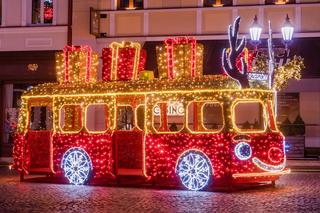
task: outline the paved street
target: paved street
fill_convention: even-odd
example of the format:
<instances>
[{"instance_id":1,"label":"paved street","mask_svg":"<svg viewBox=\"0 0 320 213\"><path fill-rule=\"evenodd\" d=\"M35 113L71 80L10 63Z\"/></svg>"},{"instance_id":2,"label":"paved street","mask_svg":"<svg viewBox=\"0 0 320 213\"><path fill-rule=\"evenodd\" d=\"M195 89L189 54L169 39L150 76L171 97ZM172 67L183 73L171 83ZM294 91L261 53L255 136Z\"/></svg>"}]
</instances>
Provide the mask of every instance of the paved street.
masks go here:
<instances>
[{"instance_id":1,"label":"paved street","mask_svg":"<svg viewBox=\"0 0 320 213\"><path fill-rule=\"evenodd\" d=\"M227 212L316 212L320 212L320 173L295 173L282 177L275 188L269 187L256 187L253 189L244 189L234 192L194 192L179 190L158 189L148 187L144 188L107 187L103 186L77 186L62 184L54 184L27 182L20 183L17 175L12 171L2 171L0 181L0 211L3 212L127 212Z\"/></svg>"}]
</instances>

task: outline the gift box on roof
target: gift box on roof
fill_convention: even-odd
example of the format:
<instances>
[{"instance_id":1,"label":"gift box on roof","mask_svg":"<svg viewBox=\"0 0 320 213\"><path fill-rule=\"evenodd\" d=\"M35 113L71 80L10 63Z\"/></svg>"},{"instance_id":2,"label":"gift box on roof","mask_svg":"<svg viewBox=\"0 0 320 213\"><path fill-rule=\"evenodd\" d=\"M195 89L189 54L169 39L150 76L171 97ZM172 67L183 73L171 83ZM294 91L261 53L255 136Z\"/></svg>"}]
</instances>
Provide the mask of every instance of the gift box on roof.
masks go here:
<instances>
[{"instance_id":1,"label":"gift box on roof","mask_svg":"<svg viewBox=\"0 0 320 213\"><path fill-rule=\"evenodd\" d=\"M56 53L56 66L57 78L58 82L63 83L89 82L96 82L97 80L98 58L98 54L92 51L91 47L86 45L82 46L68 46L64 47L63 51Z\"/></svg>"},{"instance_id":2,"label":"gift box on roof","mask_svg":"<svg viewBox=\"0 0 320 213\"><path fill-rule=\"evenodd\" d=\"M184 37L179 37L177 38L169 38L165 40L163 44L157 46L156 48L157 60L159 76L161 78L170 78L168 79L183 77L197 77L202 75L203 69L203 52L204 48L202 44L198 43L194 38Z\"/></svg>"},{"instance_id":3,"label":"gift box on roof","mask_svg":"<svg viewBox=\"0 0 320 213\"><path fill-rule=\"evenodd\" d=\"M117 80L132 80L139 79L140 73L144 68L146 61L146 51L141 48L140 44L134 42L126 41L121 43L114 42L109 45L109 48L104 48L102 51L102 58L103 62L102 73L102 77L104 81Z\"/></svg>"}]
</instances>

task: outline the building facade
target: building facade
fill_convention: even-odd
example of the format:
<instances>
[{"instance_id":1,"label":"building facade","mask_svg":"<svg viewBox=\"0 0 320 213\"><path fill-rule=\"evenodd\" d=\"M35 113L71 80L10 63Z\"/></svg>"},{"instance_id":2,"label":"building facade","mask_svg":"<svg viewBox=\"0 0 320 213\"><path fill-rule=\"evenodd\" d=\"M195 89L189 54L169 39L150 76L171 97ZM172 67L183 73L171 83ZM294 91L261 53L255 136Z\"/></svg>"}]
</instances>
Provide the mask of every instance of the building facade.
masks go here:
<instances>
[{"instance_id":1,"label":"building facade","mask_svg":"<svg viewBox=\"0 0 320 213\"><path fill-rule=\"evenodd\" d=\"M157 71L155 46L169 37L182 36L192 36L205 45L204 74L221 74L221 49L227 46L227 27L237 16L241 17L240 33L250 38L249 29L253 22L254 16L257 15L259 24L263 27L261 48L266 47L266 39L268 35L268 24L270 19L275 46L283 46L281 39L281 28L284 23L287 14L295 30L293 42L289 47L291 59L294 55L299 55L305 58L306 69L302 73L302 81L290 81L288 87L279 94L278 108L279 112L278 123L283 125L289 120L290 126L294 127L301 117L305 125L305 132L304 136L298 136L294 133L290 134L287 138L289 144L288 149L291 157L299 157L319 155L320 143L320 66L316 55L320 50L320 0L314 0L177 0L105 0L95 1L75 0L73 10L73 45L88 44L101 54L101 49L108 46L111 42L116 41L128 40L140 42L147 51L147 60L146 69ZM281 58L277 63L284 63Z\"/></svg>"},{"instance_id":2,"label":"building facade","mask_svg":"<svg viewBox=\"0 0 320 213\"><path fill-rule=\"evenodd\" d=\"M0 124L0 138L1 142L0 157L12 156L12 137L16 127L18 111L20 104L19 99L23 91L33 85L44 82L55 81L55 52L62 49L68 42L71 43L71 20L69 19L68 12L71 8L72 1L48 0L0 0L0 16L1 20L0 35Z\"/></svg>"},{"instance_id":3,"label":"building facade","mask_svg":"<svg viewBox=\"0 0 320 213\"><path fill-rule=\"evenodd\" d=\"M168 37L185 36L192 36L205 45L204 64L204 74L218 74L222 72L221 63L221 49L227 46L227 27L237 16L241 16L240 34L249 37L249 29L256 14L259 23L263 28L261 47L265 47L268 34L268 22L271 21L275 44L281 47L281 29L287 14L295 29L294 39L290 47L290 55L300 55L305 58L306 68L302 75L302 81L290 81L288 87L279 94L279 124L283 123L288 117L290 123L294 123L300 115L306 127L304 136L298 137L288 137L288 140L296 141L289 148L293 152L292 157L301 157L306 156L305 151L309 149L316 152L320 150L320 65L317 54L320 50L320 0L94 0L90 1L84 0L34 0L2 0L2 14L0 34L0 50L4 57L0 57L1 67L5 67L7 71L2 68L0 72L5 76L0 78L2 94L13 94L12 96L2 98L2 114L7 117L7 108L14 108L12 102L15 90L19 91L24 89L30 84L54 80L54 51L62 49L65 44L81 45L86 44L90 46L101 55L102 48L107 47L111 42L127 40L139 42L147 51L147 58L146 69L157 72L157 68L155 47ZM8 134L4 125L2 131L2 144L8 144ZM13 59L21 63L7 62L17 54L22 54L21 59ZM38 62L32 62L29 56L34 59L42 59L43 65ZM48 54L48 59L44 59L44 52ZM36 72L29 71L36 67L38 67ZM31 57L30 52L39 55ZM47 8L52 4L52 12ZM19 87L15 84L26 84ZM12 13L13 9L19 12ZM99 70L101 75L101 66Z\"/></svg>"}]
</instances>

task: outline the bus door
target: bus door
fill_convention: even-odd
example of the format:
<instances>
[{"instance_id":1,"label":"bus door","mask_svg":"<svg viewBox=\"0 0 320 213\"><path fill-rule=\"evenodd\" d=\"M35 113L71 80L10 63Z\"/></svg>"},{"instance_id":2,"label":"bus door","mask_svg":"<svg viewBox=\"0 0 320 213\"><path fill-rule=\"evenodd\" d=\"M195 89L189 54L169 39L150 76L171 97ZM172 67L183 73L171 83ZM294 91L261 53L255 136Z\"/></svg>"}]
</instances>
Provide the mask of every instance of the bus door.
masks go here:
<instances>
[{"instance_id":1,"label":"bus door","mask_svg":"<svg viewBox=\"0 0 320 213\"><path fill-rule=\"evenodd\" d=\"M144 175L144 109L145 111L144 105L117 105L116 114L116 129L113 134L113 141L115 148L115 170L116 175Z\"/></svg>"},{"instance_id":2,"label":"bus door","mask_svg":"<svg viewBox=\"0 0 320 213\"><path fill-rule=\"evenodd\" d=\"M39 99L35 100L29 100L29 117L28 122L27 143L30 149L30 172L53 172L52 151L52 131L53 127L52 112L52 99Z\"/></svg>"}]
</instances>

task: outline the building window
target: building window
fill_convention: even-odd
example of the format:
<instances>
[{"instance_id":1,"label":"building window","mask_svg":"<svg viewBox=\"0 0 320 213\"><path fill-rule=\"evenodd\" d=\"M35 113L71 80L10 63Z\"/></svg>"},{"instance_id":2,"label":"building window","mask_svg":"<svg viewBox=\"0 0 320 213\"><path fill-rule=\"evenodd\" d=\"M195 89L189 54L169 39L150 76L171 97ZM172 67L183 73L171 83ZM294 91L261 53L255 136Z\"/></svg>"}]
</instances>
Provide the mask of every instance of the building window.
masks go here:
<instances>
[{"instance_id":1,"label":"building window","mask_svg":"<svg viewBox=\"0 0 320 213\"><path fill-rule=\"evenodd\" d=\"M118 9L121 10L139 9L143 9L143 0L118 0L117 5L118 5Z\"/></svg>"},{"instance_id":2,"label":"building window","mask_svg":"<svg viewBox=\"0 0 320 213\"><path fill-rule=\"evenodd\" d=\"M53 22L53 0L32 0L32 24L52 24Z\"/></svg>"},{"instance_id":3,"label":"building window","mask_svg":"<svg viewBox=\"0 0 320 213\"><path fill-rule=\"evenodd\" d=\"M269 4L267 5L272 4L291 4L295 3L295 0L265 0L265 4Z\"/></svg>"},{"instance_id":4,"label":"building window","mask_svg":"<svg viewBox=\"0 0 320 213\"><path fill-rule=\"evenodd\" d=\"M228 6L232 6L232 2L234 1L231 0L204 0L204 6L207 7L215 7Z\"/></svg>"}]
</instances>

